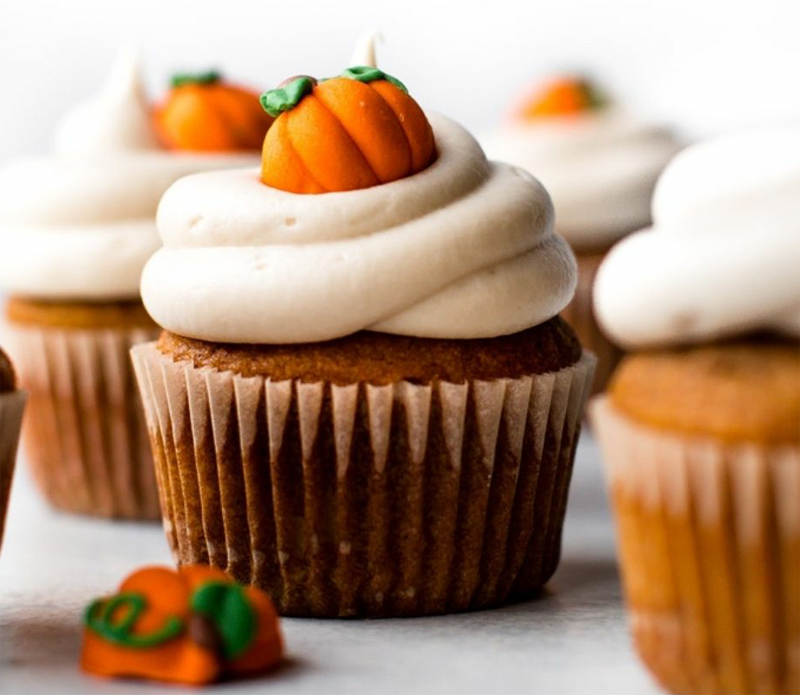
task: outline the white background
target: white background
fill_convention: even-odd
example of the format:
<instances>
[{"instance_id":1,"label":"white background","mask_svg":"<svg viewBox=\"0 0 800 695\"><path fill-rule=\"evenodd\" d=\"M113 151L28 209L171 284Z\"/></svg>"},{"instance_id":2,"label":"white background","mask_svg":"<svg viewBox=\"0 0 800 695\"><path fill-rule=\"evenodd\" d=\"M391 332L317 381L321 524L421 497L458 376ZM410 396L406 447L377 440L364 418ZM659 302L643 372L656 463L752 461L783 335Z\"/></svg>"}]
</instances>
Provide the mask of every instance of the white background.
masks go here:
<instances>
[{"instance_id":1,"label":"white background","mask_svg":"<svg viewBox=\"0 0 800 695\"><path fill-rule=\"evenodd\" d=\"M299 72L323 76L339 73L348 63L354 41L366 29L379 27L386 41L379 51L380 66L404 81L424 108L445 112L479 133L497 123L512 101L544 75L564 69L579 69L594 75L621 101L636 111L674 125L691 138L749 124L800 121L800 4L797 0L742 2L735 0L477 0L390 0L60 0L0 0L0 161L23 153L48 151L54 125L63 109L92 92L101 82L117 45L129 40L141 46L151 95L160 96L172 71L219 66L232 77L263 90Z\"/></svg>"}]
</instances>

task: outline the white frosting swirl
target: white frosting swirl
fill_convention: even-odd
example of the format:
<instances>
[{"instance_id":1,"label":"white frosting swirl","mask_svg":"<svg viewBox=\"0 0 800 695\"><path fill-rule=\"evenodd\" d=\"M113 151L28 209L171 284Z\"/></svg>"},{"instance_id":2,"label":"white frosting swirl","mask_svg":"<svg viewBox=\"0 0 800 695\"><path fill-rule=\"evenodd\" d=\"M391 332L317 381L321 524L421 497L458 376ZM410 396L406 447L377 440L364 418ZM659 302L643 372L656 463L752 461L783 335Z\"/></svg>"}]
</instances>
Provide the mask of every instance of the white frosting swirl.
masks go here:
<instances>
[{"instance_id":1,"label":"white frosting swirl","mask_svg":"<svg viewBox=\"0 0 800 695\"><path fill-rule=\"evenodd\" d=\"M629 236L612 250L600 268L595 287L595 309L600 323L615 340L629 347L643 347L708 340L760 329L773 329L800 336L800 127L734 134L693 146L680 153L666 168L656 188L653 203L654 228Z\"/></svg>"},{"instance_id":2,"label":"white frosting swirl","mask_svg":"<svg viewBox=\"0 0 800 695\"><path fill-rule=\"evenodd\" d=\"M160 148L153 133L134 55L125 49L112 70L109 82L96 96L65 115L56 135L56 156L25 159L10 165L0 173L0 285L11 293L43 299L68 300L111 300L138 297L141 271L147 259L160 246L154 220L160 195L176 180L184 175L210 169L244 166L259 161L255 154L207 155L168 152Z\"/></svg>"},{"instance_id":3,"label":"white frosting swirl","mask_svg":"<svg viewBox=\"0 0 800 695\"><path fill-rule=\"evenodd\" d=\"M650 199L656 179L666 163L679 148L669 130L644 124L612 108L606 109L572 117L550 117L528 122L513 122L482 141L488 156L515 164L536 173L551 195L555 207L557 228L577 250L605 248L625 234L649 223Z\"/></svg>"},{"instance_id":4,"label":"white frosting swirl","mask_svg":"<svg viewBox=\"0 0 800 695\"><path fill-rule=\"evenodd\" d=\"M290 343L328 340L365 329L422 337L475 338L512 333L543 322L557 314L570 301L576 282L575 262L567 244L553 232L553 211L547 192L532 176L508 165L488 162L476 141L460 126L442 117L431 117L439 156L430 167L413 176L364 190L316 195L298 195L263 186L255 169L209 173L182 178L167 191L159 206L158 227L165 246L149 260L142 277L142 297L149 312L162 327L185 336L220 342L247 343Z\"/></svg>"}]
</instances>

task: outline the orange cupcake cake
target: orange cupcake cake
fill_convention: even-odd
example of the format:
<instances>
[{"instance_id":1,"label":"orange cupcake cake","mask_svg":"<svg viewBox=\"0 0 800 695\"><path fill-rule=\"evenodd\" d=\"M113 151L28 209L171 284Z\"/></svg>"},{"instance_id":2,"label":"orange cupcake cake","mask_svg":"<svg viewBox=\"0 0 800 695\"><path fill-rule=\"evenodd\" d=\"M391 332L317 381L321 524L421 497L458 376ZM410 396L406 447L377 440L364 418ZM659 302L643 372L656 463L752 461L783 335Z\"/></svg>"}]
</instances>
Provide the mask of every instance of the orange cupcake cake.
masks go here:
<instances>
[{"instance_id":1,"label":"orange cupcake cake","mask_svg":"<svg viewBox=\"0 0 800 695\"><path fill-rule=\"evenodd\" d=\"M800 691L800 302L800 128L735 134L688 148L667 167L655 191L654 228L631 236L612 250L600 269L596 290L597 315L608 333L634 353L624 359L605 397L592 401L591 412L606 462L619 535L620 560L634 641L642 659L664 686L676 693L795 693Z\"/></svg>"},{"instance_id":2,"label":"orange cupcake cake","mask_svg":"<svg viewBox=\"0 0 800 695\"><path fill-rule=\"evenodd\" d=\"M59 509L107 517L158 518L159 508L152 461L128 355L131 346L156 337L157 328L140 304L139 283L143 265L160 244L154 225L159 196L178 178L197 171L253 165L271 119L260 107L257 94L225 84L218 75L184 76L176 80L165 102L153 109L144 97L135 56L122 54L100 94L64 114L56 136L56 155L18 161L0 171L0 236L5 251L0 255L0 285L10 296L6 313L10 350L18 365L21 383L31 394L23 441L36 480L49 501Z\"/></svg>"},{"instance_id":3,"label":"orange cupcake cake","mask_svg":"<svg viewBox=\"0 0 800 695\"><path fill-rule=\"evenodd\" d=\"M148 263L141 282L145 306L165 331L159 341L133 350L164 497L169 540L179 563L207 562L269 592L283 614L319 616L402 616L465 610L535 595L555 570L581 408L594 362L557 314L571 298L576 270L567 245L553 233L550 199L537 180L507 165L489 163L474 139L454 121L424 113L400 81L372 66L360 64L327 81L297 76L261 98L275 122L265 137L261 170L204 174L177 181L162 200L158 221L165 246Z\"/></svg>"}]
</instances>

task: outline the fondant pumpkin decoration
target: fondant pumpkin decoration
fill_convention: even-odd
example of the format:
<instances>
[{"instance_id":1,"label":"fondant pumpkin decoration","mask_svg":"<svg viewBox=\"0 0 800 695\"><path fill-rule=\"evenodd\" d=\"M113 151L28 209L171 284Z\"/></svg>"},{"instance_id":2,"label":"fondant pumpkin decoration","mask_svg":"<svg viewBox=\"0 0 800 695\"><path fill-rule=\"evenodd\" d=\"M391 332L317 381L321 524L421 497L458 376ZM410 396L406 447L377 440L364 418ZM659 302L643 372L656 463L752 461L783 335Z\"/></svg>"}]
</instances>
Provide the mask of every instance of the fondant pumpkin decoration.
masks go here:
<instances>
[{"instance_id":1,"label":"fondant pumpkin decoration","mask_svg":"<svg viewBox=\"0 0 800 695\"><path fill-rule=\"evenodd\" d=\"M277 615L270 599L258 589L241 587L222 571L201 565L192 565L175 571L162 567L147 567L132 574L122 583L117 594L92 602L86 612L81 668L86 672L107 677L136 677L198 685L215 681L225 674L243 674L267 671L282 659L283 648Z\"/></svg>"},{"instance_id":2,"label":"fondant pumpkin decoration","mask_svg":"<svg viewBox=\"0 0 800 695\"><path fill-rule=\"evenodd\" d=\"M265 135L273 120L260 106L258 94L243 88L225 84L218 73L212 71L197 75L178 75L172 78L171 90L164 103L156 107L153 115L155 128L164 145L172 149L205 152L223 152L259 150Z\"/></svg>"},{"instance_id":3,"label":"fondant pumpkin decoration","mask_svg":"<svg viewBox=\"0 0 800 695\"><path fill-rule=\"evenodd\" d=\"M430 124L419 105L409 96L403 83L373 67L352 67L338 77L318 82L311 77L301 76L285 81L281 86L262 95L261 102L267 113L276 118L264 141L262 156L262 181L269 186L286 191L308 194L361 189L397 180L425 169L435 157L434 137Z\"/></svg>"},{"instance_id":4,"label":"fondant pumpkin decoration","mask_svg":"<svg viewBox=\"0 0 800 695\"><path fill-rule=\"evenodd\" d=\"M590 81L582 78L561 78L551 82L538 92L521 107L520 116L523 120L557 116L574 116L603 107L607 103L605 98Z\"/></svg>"}]
</instances>

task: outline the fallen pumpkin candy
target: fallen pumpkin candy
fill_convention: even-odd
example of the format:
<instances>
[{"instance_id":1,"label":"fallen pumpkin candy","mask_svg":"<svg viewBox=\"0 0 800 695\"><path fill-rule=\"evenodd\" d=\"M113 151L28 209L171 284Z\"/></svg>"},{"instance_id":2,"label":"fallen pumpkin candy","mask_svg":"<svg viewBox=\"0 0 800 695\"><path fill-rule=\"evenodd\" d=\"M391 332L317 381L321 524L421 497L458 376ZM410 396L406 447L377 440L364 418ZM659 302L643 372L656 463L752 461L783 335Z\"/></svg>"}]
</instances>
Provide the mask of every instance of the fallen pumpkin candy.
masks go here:
<instances>
[{"instance_id":1,"label":"fallen pumpkin candy","mask_svg":"<svg viewBox=\"0 0 800 695\"><path fill-rule=\"evenodd\" d=\"M196 685L214 682L225 676L253 674L269 670L281 661L283 653L283 644L276 611L269 597L258 589L240 586L225 572L202 565L188 565L175 571L164 567L148 567L138 570L123 581L115 595L93 601L86 610L81 667L85 672L106 677L132 677Z\"/></svg>"},{"instance_id":2,"label":"fallen pumpkin candy","mask_svg":"<svg viewBox=\"0 0 800 695\"><path fill-rule=\"evenodd\" d=\"M265 111L276 119L265 136L262 152L262 181L268 186L293 193L310 194L361 189L393 181L418 173L430 165L435 156L434 135L427 117L400 81L373 67L357 66L344 71L339 77L318 81L308 76L290 78L277 88L262 95L261 102Z\"/></svg>"},{"instance_id":3,"label":"fallen pumpkin candy","mask_svg":"<svg viewBox=\"0 0 800 695\"><path fill-rule=\"evenodd\" d=\"M259 151L265 135L273 120L261 107L258 93L225 83L218 72L211 71L196 75L184 74L173 76L171 83L171 89L164 103L153 109L153 125L164 146L170 149L203 152Z\"/></svg>"}]
</instances>

